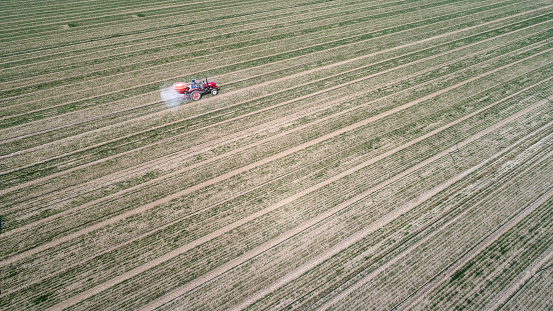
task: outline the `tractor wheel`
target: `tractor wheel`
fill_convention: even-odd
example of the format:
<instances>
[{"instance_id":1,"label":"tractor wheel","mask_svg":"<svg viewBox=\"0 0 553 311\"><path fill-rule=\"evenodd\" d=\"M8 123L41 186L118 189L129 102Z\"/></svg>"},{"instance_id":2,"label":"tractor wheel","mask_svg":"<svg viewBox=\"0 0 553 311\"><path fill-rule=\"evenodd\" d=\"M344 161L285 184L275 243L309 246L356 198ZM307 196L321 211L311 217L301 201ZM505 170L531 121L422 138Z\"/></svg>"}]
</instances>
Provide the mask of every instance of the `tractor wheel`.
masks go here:
<instances>
[{"instance_id":1,"label":"tractor wheel","mask_svg":"<svg viewBox=\"0 0 553 311\"><path fill-rule=\"evenodd\" d=\"M192 99L195 101L199 100L200 99L202 95L201 92L197 91L193 91L191 94Z\"/></svg>"},{"instance_id":2,"label":"tractor wheel","mask_svg":"<svg viewBox=\"0 0 553 311\"><path fill-rule=\"evenodd\" d=\"M215 88L211 90L211 94L214 96L218 94L218 90L219 89Z\"/></svg>"}]
</instances>

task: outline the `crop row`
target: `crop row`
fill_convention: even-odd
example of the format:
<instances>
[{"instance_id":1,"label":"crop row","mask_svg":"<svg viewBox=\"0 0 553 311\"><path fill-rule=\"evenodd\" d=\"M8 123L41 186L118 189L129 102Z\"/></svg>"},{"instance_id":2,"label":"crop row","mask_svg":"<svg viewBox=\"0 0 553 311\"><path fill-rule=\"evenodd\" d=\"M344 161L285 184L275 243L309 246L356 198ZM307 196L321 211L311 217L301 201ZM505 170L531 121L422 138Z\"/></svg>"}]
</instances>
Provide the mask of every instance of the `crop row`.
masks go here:
<instances>
[{"instance_id":1,"label":"crop row","mask_svg":"<svg viewBox=\"0 0 553 311\"><path fill-rule=\"evenodd\" d=\"M458 204L463 201L459 194L469 197L469 190L474 191L474 180L481 184L494 185L499 182L497 174L492 174L493 178L489 178L490 173L496 166L512 157L513 152L521 152L515 149L504 148L504 144L500 142L501 132L487 137L479 143L494 145L499 149L510 149L489 164L465 178L457 181L455 185L447 187L427 201L415 203L417 207L411 207L409 212L403 214L388 225L376 231L368 231L364 229L358 232L368 232L354 245L347 243L348 249L335 254L330 253L325 261L316 265L312 265L299 276L287 282L285 287L275 289L269 294L265 293L249 303L252 309L280 309L287 308L304 309L333 292L338 293L346 288L348 283L353 280L374 261L397 248L409 246L411 240L416 241L415 237L432 224L445 217L453 210L449 203ZM490 155L488 150L473 144L468 145L462 144L461 148L455 152L456 164L451 166L451 159L447 156L439 161L446 161L441 166L437 165L428 173L419 172L419 181L411 183L409 191L417 193L415 188L424 185L429 188L429 179L439 177L441 169L447 171L455 167L461 170L471 166L470 162L483 159ZM545 135L552 134L545 124L546 134L541 130L526 137L515 143L517 147L526 144L528 140L540 140ZM372 206L377 205L388 204L392 197L385 197L369 201ZM353 215L348 216L349 221L364 224L371 223ZM395 191L388 195L395 197L402 194ZM392 209L400 205L401 201L392 203ZM402 181L405 185L409 185L409 181ZM342 245L347 239L335 245ZM478 157L474 155L483 151ZM182 303L177 301L174 305Z\"/></svg>"},{"instance_id":2,"label":"crop row","mask_svg":"<svg viewBox=\"0 0 553 311\"><path fill-rule=\"evenodd\" d=\"M409 232L419 234L423 238L425 234L420 234L423 231L429 226L435 226L432 224L446 216L449 218L448 214L442 214L452 207L447 205L452 203L456 205L464 201L469 207L471 203L464 200L459 197L460 193L467 197L467 191L460 191L460 189L448 189L446 193L432 200L433 202L426 204L425 208L430 215L439 216L436 218L425 216L420 218L422 221L416 221L408 225L406 224L407 218L401 217L397 221L401 228L391 227L386 234L393 232L391 236L386 236L387 241L376 243L362 247L356 257L352 256L354 264L362 264L357 268L352 270L348 268L344 276L337 273L332 273L333 277L327 282L318 278L316 273L308 277L315 283L313 290L294 304L297 308L298 303L309 306L310 305L333 291L339 292L358 280L363 277L362 272L374 261L399 247L406 248L407 241L411 241L417 235L409 236ZM316 271L325 271L342 270L349 265L347 257L348 253L341 253L333 257L331 261L336 267L332 268L327 265L320 266ZM492 174L493 179L487 178L486 184L491 186L487 191L493 191L494 186L498 181ZM376 252L375 247L382 247L382 244L393 246L390 251L386 251L382 253ZM482 176L490 172L490 168L486 168L487 172L481 173L472 178L472 181L482 180ZM464 187L468 185L470 190L474 191L471 180L462 183L459 187ZM498 144L501 134L495 136L496 138L488 142ZM436 204L440 204L448 209L436 208ZM493 167L499 164L494 164L491 168L492 173L494 171ZM447 196L450 203L444 202ZM459 193L454 196L450 194L455 193ZM428 220L432 220L427 226ZM401 241L401 243L396 243L396 241ZM507 160L500 160L504 162Z\"/></svg>"},{"instance_id":3,"label":"crop row","mask_svg":"<svg viewBox=\"0 0 553 311\"><path fill-rule=\"evenodd\" d=\"M506 219L520 209L535 196L534 192L521 193L513 190L517 187L508 182L505 187L498 186L492 194L464 210L459 216L464 218L451 222L446 223L434 234L426 234L417 247L409 250L400 260L366 279L362 286L358 285L348 290L341 300L339 305L334 305L333 308L346 308L357 309L360 301L369 301L369 306L383 306L391 308L412 291L443 269L459 256L483 237L487 232L491 232ZM539 172L543 179L532 186L536 189L547 187L548 180L546 171L536 169L532 172ZM518 177L514 184L519 182L533 180L532 174L526 174ZM368 288L373 289L372 293L367 292ZM358 297L364 295L364 300ZM549 167L550 162L546 161Z\"/></svg>"},{"instance_id":4,"label":"crop row","mask_svg":"<svg viewBox=\"0 0 553 311\"><path fill-rule=\"evenodd\" d=\"M362 179L352 177L352 179L353 181L358 180L364 180ZM333 191L330 193L340 193L339 191L337 192L338 191ZM313 198L312 198L307 202L312 202L313 200ZM403 170L398 168L399 172L400 171ZM425 150L428 148L423 148L423 150ZM393 159L389 160L391 161L395 160ZM102 232L106 233L105 231ZM318 196L319 195L315 196L318 197ZM182 226L179 227L182 228ZM437 144L439 144L438 142ZM397 160L396 161L397 163Z\"/></svg>"},{"instance_id":5,"label":"crop row","mask_svg":"<svg viewBox=\"0 0 553 311\"><path fill-rule=\"evenodd\" d=\"M172 76L169 72L179 72L179 76L183 76L182 69L175 71L175 68L190 67L186 70L193 70L195 65L191 65L192 61L189 61L190 56L199 56L197 55L180 55L176 54L178 55L171 56L172 60L170 60L165 57L158 59L154 58L153 64L151 61L146 64L149 70L156 64L165 64L164 66L158 69L163 69L165 76ZM58 88L48 91L56 93L46 93L36 94L43 96L59 95L62 90L65 93L70 93L66 96L70 95L74 88L75 90L75 85L67 84L67 81L64 80L59 82L48 82L48 86L52 83L60 83L64 88ZM94 75L91 73L86 76L86 84L80 83L81 86L85 86L89 93L94 89L95 83L99 83L94 81ZM209 56L204 56L205 60L197 59L197 62L205 63L204 62L219 64L221 60L219 59L215 62L213 61L214 57L217 57L212 55L211 47L209 50ZM259 57L252 59L251 56L246 53L239 53L238 56L249 60L250 64L253 60L260 59L265 59L264 57ZM99 73L103 76L110 75L110 82L113 84L115 78L110 74L109 75L109 70L103 70ZM132 83L127 79L123 79L126 87L134 87L136 90L136 83ZM123 66L120 65L113 68L117 71L117 73L121 72ZM22 94L26 94L25 95L28 100L29 93L28 90L21 89ZM133 61L131 66L128 68L135 68L140 65ZM80 82L73 77L68 78L73 84L75 81ZM225 48L225 55L228 55L229 51L229 47L227 45ZM41 88L40 85L33 85L32 88L34 89ZM231 63L235 64L240 62L240 60L233 60ZM290 47L285 46L284 52L290 49ZM323 45L319 42L319 44L314 46L319 47ZM300 40L299 44L300 43L305 44L304 40ZM271 51L268 51L274 55L279 55ZM316 38L320 40L320 35L317 35ZM305 52L309 52L309 50L301 49ZM206 53L200 52L199 55L203 55ZM298 56L294 53L289 56ZM139 73L140 72L135 72L133 77ZM113 85L108 87L116 89ZM222 69L217 69L221 73L225 73L220 70ZM105 82L100 84L101 86L106 84ZM276 56L269 56L270 58L274 58ZM313 28L316 29L320 28L320 26ZM298 34L295 31L291 34ZM79 97L88 97L82 95ZM106 92L105 88L102 92ZM341 37L343 42L344 38ZM141 76L143 79L143 75L138 75ZM277 36L281 36L279 33ZM240 45L243 43L239 43L239 47ZM259 49L256 49L258 53ZM187 61L183 61L184 58ZM165 63L169 62L169 64L166 64ZM205 67L203 67L205 71ZM157 88L158 86L154 86ZM136 78L132 79L135 80Z\"/></svg>"},{"instance_id":6,"label":"crop row","mask_svg":"<svg viewBox=\"0 0 553 311\"><path fill-rule=\"evenodd\" d=\"M34 137L30 137L29 140L34 140ZM150 124L146 124L146 126L151 126L149 127L153 126ZM59 131L62 132L67 132L65 128L64 131ZM45 133L48 134L53 134L51 133Z\"/></svg>"},{"instance_id":7,"label":"crop row","mask_svg":"<svg viewBox=\"0 0 553 311\"><path fill-rule=\"evenodd\" d=\"M362 200L366 202L354 204L361 206L356 210L352 208L350 213L341 213L332 218L332 220L327 221L331 223L346 223L350 226L362 226L372 222L370 219L366 219L363 217L368 217L373 212L378 210L376 205L384 204L392 206L399 206L403 199L404 192L410 192L410 195L417 193L415 188L421 187L428 187L440 177L440 171L444 170L448 176L449 174L449 170L463 169L463 165L470 165L470 163L463 163L463 159L470 159L471 162L477 159L471 159L470 158L474 156L474 150L478 150L479 146L473 146L476 147L469 152L461 149L457 155L461 161L457 163L459 167L453 166L448 156L441 158L442 164L435 166L433 162L431 168L425 167L424 169L430 172L419 172L417 178L419 182L414 182L411 180L403 180L396 182L402 184L405 188L401 191L397 190L382 194L383 197L372 197ZM310 275L309 279L314 282L321 283L325 283L330 275L335 275L335 270L348 271L350 267L343 269L343 267L333 267L325 266L318 271L324 271L325 277L322 277L318 275ZM325 257L329 258L331 255L333 262L338 263L347 261L347 258L343 251L333 256L333 253L326 254L331 245L342 245L344 241L335 244L327 240L321 239L325 241L320 243L325 246ZM282 294L282 297L289 297L299 295L305 293L305 289L287 286L278 294ZM217 280L210 284L208 288L225 287L221 284L234 284L238 282L229 281L230 276L221 276L224 280ZM274 254L289 254L296 251L287 246L286 249L282 248L270 251ZM317 243L310 238L304 237L299 237L297 240L299 244L302 241L309 241L310 247L312 252L316 248L315 243ZM351 231L348 235L348 231L344 232L344 226L342 225L339 230L330 230L333 235L340 235L342 232L347 237L351 236ZM233 293L229 292L227 299L230 297L235 297L239 302L241 294L238 294L233 288ZM278 300L278 297L270 297L275 302L279 301L279 309L283 307L287 302ZM325 229L317 229L321 232L316 233L317 239L320 234L325 234L329 228ZM251 267L241 267L236 267L237 270L255 269ZM269 261L265 259L254 259L260 263ZM194 294L192 291L187 299L194 299ZM367 214L361 218L359 213ZM286 260L294 261L295 258L290 258ZM484 154L480 154L481 158L485 156ZM396 234L401 237L403 233ZM272 275L272 273L268 271L268 275ZM215 304L221 302L219 299ZM424 186L420 183L424 181ZM297 249L302 249L299 245ZM310 255L304 254L302 256L308 256ZM288 264L292 264L292 262L288 262ZM292 265L296 265L295 261ZM283 266L287 266L286 262ZM353 212L356 211L357 215ZM339 240L335 240L337 243ZM274 262L272 259L270 262ZM343 266L349 266L347 264ZM240 291L240 289L235 290Z\"/></svg>"},{"instance_id":8,"label":"crop row","mask_svg":"<svg viewBox=\"0 0 553 311\"><path fill-rule=\"evenodd\" d=\"M444 305L459 307L466 306L467 302L471 302L471 308L478 309L484 307L511 282L516 280L516 276L553 244L550 238L551 223L549 215L553 206L551 200L547 204L543 205L519 222L516 226L504 234L491 245L454 273L449 282L445 282L431 293L425 301L413 307L420 310L430 307L440 307ZM457 290L452 291L453 287Z\"/></svg>"},{"instance_id":9,"label":"crop row","mask_svg":"<svg viewBox=\"0 0 553 311\"><path fill-rule=\"evenodd\" d=\"M303 5L311 5L319 3L326 2L321 0L313 1L303 1L303 4L296 1L288 1L284 4L282 1L262 2L255 0L260 5L264 5L264 8L241 6L230 14L224 9L207 10L203 9L195 14L192 18L182 13L171 17L157 18L150 23L143 24L138 21L130 19L130 22L119 25L119 27L114 27L115 23L103 25L96 27L76 27L70 31L65 32L61 31L55 31L51 34L45 34L39 41L35 40L31 33L19 36L21 39L10 46L9 52L5 51L2 56L9 56L28 53L32 53L52 49L56 49L62 47L106 40L117 37L133 36L137 34L156 32L162 30L178 27L190 26L201 27L202 24L215 21L232 19L275 11L279 12L283 10L292 10ZM60 33L65 34L60 37Z\"/></svg>"},{"instance_id":10,"label":"crop row","mask_svg":"<svg viewBox=\"0 0 553 311\"><path fill-rule=\"evenodd\" d=\"M15 157L13 161L14 161L18 163L21 163L20 159L15 160ZM351 75L343 75L345 80L347 77ZM150 130L150 132L158 131L158 129L153 129L155 130ZM324 85L324 83L327 83L323 79L321 84ZM383 63L383 64L379 66L385 66L389 64ZM278 97L277 95L276 99L282 99L282 97ZM36 155L33 155L33 158L36 158ZM148 132L145 132L145 134L149 135ZM394 62L397 62L399 60L394 60ZM60 149L58 145L56 149ZM174 128L174 125L172 125L171 128ZM210 120L214 120L212 117ZM71 148L68 150L70 150L75 148ZM48 153L51 155L51 152ZM264 98L262 99L267 99L265 98ZM241 111L242 113L244 112L242 111ZM216 118L215 121L217 121ZM114 147L112 146L111 146L109 147ZM173 134L174 136L174 131ZM361 71L360 73L362 73ZM284 99L286 99L285 97ZM539 41L539 38L538 39ZM132 136L131 137L132 139Z\"/></svg>"},{"instance_id":11,"label":"crop row","mask_svg":"<svg viewBox=\"0 0 553 311\"><path fill-rule=\"evenodd\" d=\"M550 296L552 282L551 267L551 260L545 265L526 283L503 305L501 310L509 311L514 310L518 310L526 308L536 310L545 309L552 304L551 294Z\"/></svg>"},{"instance_id":12,"label":"crop row","mask_svg":"<svg viewBox=\"0 0 553 311\"><path fill-rule=\"evenodd\" d=\"M190 177L189 172L188 174L184 174L183 176L187 176L188 180ZM169 185L168 186L167 184L163 187L160 188L172 187L169 183ZM318 135L318 131L320 131L316 128L314 133ZM215 173L216 169L217 168L207 168L210 170L214 170ZM259 150L265 151L266 146L265 148L260 148ZM221 166L225 166L225 162L222 162ZM205 174L205 169L203 169L204 171L200 170L200 172L204 172ZM170 180L175 181L174 177ZM525 69L529 69L525 66L524 67ZM277 143L276 146L277 146L281 145ZM507 87L510 88L512 88L512 86ZM338 123L339 126L342 123ZM309 139L309 137L305 137L308 139ZM296 144L298 143L294 143L292 145ZM182 184L178 185L181 186L182 186ZM369 115L370 117L370 112ZM528 80L527 78L526 80ZM273 146L275 146L274 144ZM263 154L262 152L261 154Z\"/></svg>"},{"instance_id":13,"label":"crop row","mask_svg":"<svg viewBox=\"0 0 553 311\"><path fill-rule=\"evenodd\" d=\"M280 240L279 235L289 236L282 231L291 230L296 226L305 228L304 222L311 223L306 220L321 214L326 209L337 205L352 196L347 193L343 194L340 190L347 189L358 191L362 193L364 187L370 186L365 184L362 188L358 188L351 184L346 183L336 187L335 189L329 189L326 195L322 192L317 193L316 197L307 196L300 199L295 208L290 210L289 207L282 207L271 217L246 224L230 232L223 237L221 242L217 242L218 238L213 241L214 245L199 246L197 252L187 252L165 263L161 266L152 268L136 276L134 279L139 280L145 277L151 280L153 275L163 276L164 281L163 285L159 283L154 287L162 291L172 288L180 283L186 283L186 280L191 280L227 261L225 258L235 258L241 254L247 254L243 246L248 245L248 249L253 249L255 245L259 245L259 240L265 240L273 238ZM143 303L151 298L145 297L137 298L141 296L138 292L136 297L130 293L137 288L129 281L113 287L113 292L125 292L130 294L129 298L127 302L119 302L121 307L132 307L135 302L130 299L144 299L137 304ZM275 269L260 277L261 279L265 280L272 277L278 273L282 275L284 268L293 262L295 264L301 261L301 256L295 256L288 261L281 264L271 263ZM313 241L314 245L327 245L327 240L323 239L321 244L314 242L323 232L327 232L327 230L322 229L313 231L313 235L308 238L300 238L292 247L305 243L305 241ZM228 241L235 241L232 246L228 247L226 252L221 255L213 252L214 249L221 249L218 243L223 243L227 245ZM235 282L231 282L236 288L235 294L242 291L251 290L250 286L237 287L242 284ZM347 236L343 225L338 225L339 229L331 231L342 237ZM94 297L94 301L107 299L112 294L111 289L98 297ZM348 215L338 215L333 213L331 219L338 221L336 218L342 221L346 221ZM288 259L288 255L293 256L294 251L284 252L274 252L274 254L286 254L286 256L278 256ZM176 265L188 267L194 265L190 270L181 268L178 273L174 268ZM263 282L258 277L254 283L261 287ZM217 298L222 293L219 291L222 283L216 282L219 285L215 291L218 292ZM394 171L388 174L392 175L396 172L394 167L381 165ZM363 211L372 214L374 210L361 207ZM352 177L351 181L355 180L358 184L363 179ZM205 297L206 292L204 290L202 296L209 300L214 297ZM262 265L267 269L267 261L262 261ZM74 307L81 308L88 305L82 304ZM310 249L309 254L313 255L315 249ZM410 153L416 157L416 153ZM363 222L352 222L358 224ZM216 258L222 256L221 260ZM390 203L395 203L393 199ZM310 204L310 209L306 209ZM255 227L260 228L255 231ZM216 304L221 301L213 302ZM365 174L365 176L374 176ZM233 294L229 297L235 297ZM251 271L256 270L254 267ZM220 306L224 309L224 305ZM210 259L213 256L217 257Z\"/></svg>"},{"instance_id":14,"label":"crop row","mask_svg":"<svg viewBox=\"0 0 553 311\"><path fill-rule=\"evenodd\" d=\"M150 124L146 124L146 126L151 126L149 127L153 126ZM98 120L93 120L96 121L98 122ZM35 124L34 124L35 126L37 125ZM65 127L64 130L65 132ZM62 130L61 132L63 132ZM49 134L51 134L50 132ZM58 124L59 124L59 123L58 122Z\"/></svg>"},{"instance_id":15,"label":"crop row","mask_svg":"<svg viewBox=\"0 0 553 311\"><path fill-rule=\"evenodd\" d=\"M364 20L359 18L368 12L372 13L371 17L376 18L375 13L382 9L371 5L367 7L357 5L352 8L343 9L338 13L331 9L326 9L322 12L318 11L312 11L294 16L279 17L270 23L257 21L253 24L249 23L241 27L234 25L227 31L219 26L216 30L200 28L186 34L186 38L182 38L183 33L179 33L169 37L163 36L144 39L132 44L128 42L123 46L110 46L110 51L96 51L92 54L84 50L70 58L66 55L59 55L53 59L58 66L52 63L48 64L35 60L26 60L30 63L24 71L19 68L8 69L6 78L17 79L19 74L23 77L30 74L41 75L63 71L84 66L89 67L103 64L102 68L106 69L114 66L104 63L133 58L133 63L146 60L148 55L154 58L167 57L166 50L171 50L173 55L179 55L183 58L189 59L195 55L203 55L207 52L211 55L220 50L230 51L237 46L249 47L263 43L259 39L269 37L279 41L296 37L302 37L315 31L327 30L336 33L346 25L358 24ZM363 29L369 29L378 25L363 25Z\"/></svg>"}]
</instances>

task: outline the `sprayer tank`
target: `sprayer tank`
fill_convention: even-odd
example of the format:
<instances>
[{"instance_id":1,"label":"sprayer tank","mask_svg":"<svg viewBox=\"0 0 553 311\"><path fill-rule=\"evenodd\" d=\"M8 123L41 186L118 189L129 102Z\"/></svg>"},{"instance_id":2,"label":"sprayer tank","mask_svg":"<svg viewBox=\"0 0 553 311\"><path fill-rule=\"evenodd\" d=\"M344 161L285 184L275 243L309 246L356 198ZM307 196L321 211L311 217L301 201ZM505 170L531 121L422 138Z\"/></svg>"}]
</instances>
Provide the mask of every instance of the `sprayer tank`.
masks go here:
<instances>
[{"instance_id":1,"label":"sprayer tank","mask_svg":"<svg viewBox=\"0 0 553 311\"><path fill-rule=\"evenodd\" d=\"M186 83L182 82L178 82L173 85L173 89L178 93L183 95L188 87L188 85Z\"/></svg>"}]
</instances>

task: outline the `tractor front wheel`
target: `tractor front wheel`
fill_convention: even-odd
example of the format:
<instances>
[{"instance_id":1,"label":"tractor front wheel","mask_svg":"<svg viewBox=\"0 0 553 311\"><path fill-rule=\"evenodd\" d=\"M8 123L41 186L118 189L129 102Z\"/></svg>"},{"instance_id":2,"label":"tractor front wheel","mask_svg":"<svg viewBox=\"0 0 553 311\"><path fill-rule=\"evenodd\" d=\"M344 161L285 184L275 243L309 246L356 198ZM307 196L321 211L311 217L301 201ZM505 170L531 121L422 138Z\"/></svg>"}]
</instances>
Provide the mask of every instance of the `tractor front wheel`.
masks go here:
<instances>
[{"instance_id":1,"label":"tractor front wheel","mask_svg":"<svg viewBox=\"0 0 553 311\"><path fill-rule=\"evenodd\" d=\"M201 98L202 94L198 91L193 91L191 94L192 99L195 101L199 100Z\"/></svg>"},{"instance_id":2,"label":"tractor front wheel","mask_svg":"<svg viewBox=\"0 0 553 311\"><path fill-rule=\"evenodd\" d=\"M215 88L211 90L211 94L214 96L218 94L218 90L219 89Z\"/></svg>"}]
</instances>

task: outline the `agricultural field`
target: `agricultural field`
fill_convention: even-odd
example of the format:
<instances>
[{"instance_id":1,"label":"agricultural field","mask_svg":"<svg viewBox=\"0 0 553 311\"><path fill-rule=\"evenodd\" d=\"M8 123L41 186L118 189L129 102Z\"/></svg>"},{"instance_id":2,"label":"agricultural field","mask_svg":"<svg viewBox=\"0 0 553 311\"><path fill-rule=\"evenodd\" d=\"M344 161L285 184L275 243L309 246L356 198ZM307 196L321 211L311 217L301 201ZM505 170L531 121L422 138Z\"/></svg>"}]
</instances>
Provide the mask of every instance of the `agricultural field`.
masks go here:
<instances>
[{"instance_id":1,"label":"agricultural field","mask_svg":"<svg viewBox=\"0 0 553 311\"><path fill-rule=\"evenodd\" d=\"M215 1L0 0L0 310L549 310L553 308L553 8L553 0L241 0ZM220 84L220 94L174 103L162 95L176 82L207 78Z\"/></svg>"}]
</instances>

